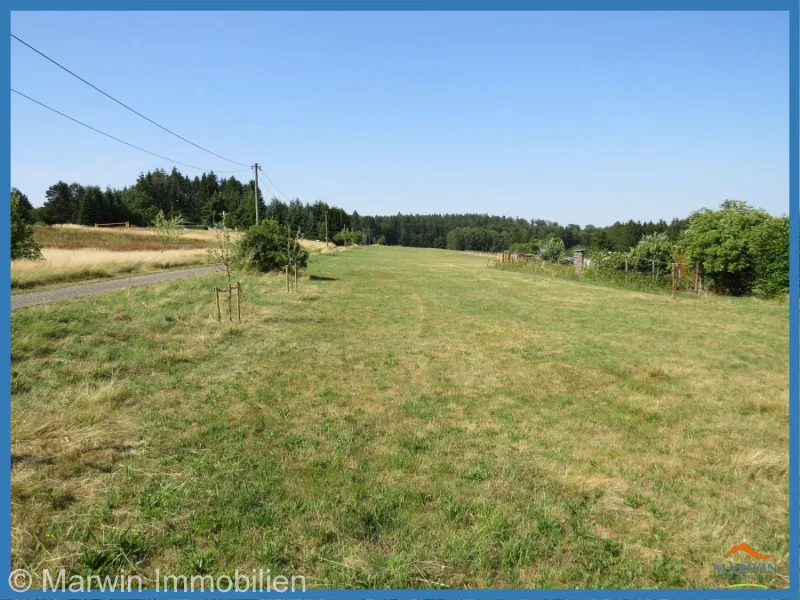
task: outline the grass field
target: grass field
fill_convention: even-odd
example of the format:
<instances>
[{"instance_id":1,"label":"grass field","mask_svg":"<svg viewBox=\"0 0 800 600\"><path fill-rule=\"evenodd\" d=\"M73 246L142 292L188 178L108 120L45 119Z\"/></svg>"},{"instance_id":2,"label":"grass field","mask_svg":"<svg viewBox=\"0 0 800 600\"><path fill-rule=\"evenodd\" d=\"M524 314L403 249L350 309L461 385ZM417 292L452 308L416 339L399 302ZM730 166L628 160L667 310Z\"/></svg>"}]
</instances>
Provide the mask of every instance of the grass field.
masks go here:
<instances>
[{"instance_id":1,"label":"grass field","mask_svg":"<svg viewBox=\"0 0 800 600\"><path fill-rule=\"evenodd\" d=\"M55 225L51 226L32 226L34 238L42 248L70 249L71 250L87 248L119 252L142 251L161 251L163 248L153 228L97 228L74 225ZM182 236L169 245L166 249L207 248L215 243L215 232L207 230L187 230Z\"/></svg>"},{"instance_id":2,"label":"grass field","mask_svg":"<svg viewBox=\"0 0 800 600\"><path fill-rule=\"evenodd\" d=\"M297 294L286 294L280 276L244 276L244 323L216 323L211 290L218 278L207 276L15 311L12 316L12 569L65 566L75 573L152 572L219 574L260 567L288 575L305 575L310 587L725 587L734 583L713 573L731 546L745 540L757 551L775 556L779 574L760 577L760 585L786 587L788 546L788 307L750 298L671 298L487 268L485 257L435 250L371 247L331 256L314 255Z\"/></svg>"}]
</instances>

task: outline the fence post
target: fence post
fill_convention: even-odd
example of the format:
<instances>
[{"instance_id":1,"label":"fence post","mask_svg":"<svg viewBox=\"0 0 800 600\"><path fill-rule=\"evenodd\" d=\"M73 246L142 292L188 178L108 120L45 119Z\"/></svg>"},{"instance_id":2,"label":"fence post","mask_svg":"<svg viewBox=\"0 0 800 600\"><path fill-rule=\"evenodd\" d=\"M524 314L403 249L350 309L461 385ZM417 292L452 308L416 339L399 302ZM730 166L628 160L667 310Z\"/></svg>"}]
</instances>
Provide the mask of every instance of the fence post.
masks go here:
<instances>
[{"instance_id":1,"label":"fence post","mask_svg":"<svg viewBox=\"0 0 800 600\"><path fill-rule=\"evenodd\" d=\"M676 274L675 263L671 263L672 277L672 299L676 299Z\"/></svg>"},{"instance_id":2,"label":"fence post","mask_svg":"<svg viewBox=\"0 0 800 600\"><path fill-rule=\"evenodd\" d=\"M695 287L695 291L696 295L699 295L699 277L700 263L701 262L697 261L696 266Z\"/></svg>"},{"instance_id":3,"label":"fence post","mask_svg":"<svg viewBox=\"0 0 800 600\"><path fill-rule=\"evenodd\" d=\"M584 261L584 255L585 251L582 249L576 249L573 253L573 261L575 269L578 274L582 273Z\"/></svg>"}]
</instances>

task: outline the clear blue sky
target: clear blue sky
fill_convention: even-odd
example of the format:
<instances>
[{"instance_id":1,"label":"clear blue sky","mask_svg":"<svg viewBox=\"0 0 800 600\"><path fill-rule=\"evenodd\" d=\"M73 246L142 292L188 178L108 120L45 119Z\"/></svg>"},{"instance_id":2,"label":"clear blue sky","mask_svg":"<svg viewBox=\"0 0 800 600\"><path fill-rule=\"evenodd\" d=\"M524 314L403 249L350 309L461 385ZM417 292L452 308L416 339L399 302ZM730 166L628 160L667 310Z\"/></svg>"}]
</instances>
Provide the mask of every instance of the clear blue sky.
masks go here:
<instances>
[{"instance_id":1,"label":"clear blue sky","mask_svg":"<svg viewBox=\"0 0 800 600\"><path fill-rule=\"evenodd\" d=\"M730 198L742 199L776 214L788 213L788 17L786 13L138 13L32 13L12 13L12 32L119 99L198 144L248 165L257 160L283 192L307 202L319 199L364 214L475 212L557 220L563 223L606 225L618 219L667 220ZM39 206L47 188L58 180L117 187L132 184L139 172L173 165L120 145L12 94L11 109L11 180ZM12 87L111 134L179 161L217 170L239 169L172 137L132 114L11 40ZM180 167L192 177L200 172Z\"/></svg>"}]
</instances>

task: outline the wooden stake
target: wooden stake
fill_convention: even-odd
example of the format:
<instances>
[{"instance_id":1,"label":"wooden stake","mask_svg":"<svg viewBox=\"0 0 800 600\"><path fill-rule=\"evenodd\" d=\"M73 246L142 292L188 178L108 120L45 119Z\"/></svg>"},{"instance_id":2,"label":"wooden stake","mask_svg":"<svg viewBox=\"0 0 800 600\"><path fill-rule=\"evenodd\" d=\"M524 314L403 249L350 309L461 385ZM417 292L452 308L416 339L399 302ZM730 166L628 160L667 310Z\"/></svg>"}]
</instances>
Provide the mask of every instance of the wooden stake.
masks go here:
<instances>
[{"instance_id":1,"label":"wooden stake","mask_svg":"<svg viewBox=\"0 0 800 600\"><path fill-rule=\"evenodd\" d=\"M298 278L297 264L295 264L294 267L294 284L295 292L297 288Z\"/></svg>"},{"instance_id":2,"label":"wooden stake","mask_svg":"<svg viewBox=\"0 0 800 600\"><path fill-rule=\"evenodd\" d=\"M229 317L229 321L232 321L232 287L229 283L228 292L228 301Z\"/></svg>"},{"instance_id":3,"label":"wooden stake","mask_svg":"<svg viewBox=\"0 0 800 600\"><path fill-rule=\"evenodd\" d=\"M286 274L286 283L287 293L288 293L290 289L289 286L290 281L289 280L289 265L287 264L285 268Z\"/></svg>"},{"instance_id":4,"label":"wooden stake","mask_svg":"<svg viewBox=\"0 0 800 600\"><path fill-rule=\"evenodd\" d=\"M672 273L672 299L676 299L676 274L675 263L672 263L671 267Z\"/></svg>"},{"instance_id":5,"label":"wooden stake","mask_svg":"<svg viewBox=\"0 0 800 600\"><path fill-rule=\"evenodd\" d=\"M240 282L237 282L237 307L238 321L241 322L241 286Z\"/></svg>"},{"instance_id":6,"label":"wooden stake","mask_svg":"<svg viewBox=\"0 0 800 600\"><path fill-rule=\"evenodd\" d=\"M219 321L221 321L221 315L219 299L218 289L215 285L214 289L216 301L218 320Z\"/></svg>"},{"instance_id":7,"label":"wooden stake","mask_svg":"<svg viewBox=\"0 0 800 600\"><path fill-rule=\"evenodd\" d=\"M695 291L696 295L699 295L699 275L700 265L699 260L696 264L695 288Z\"/></svg>"}]
</instances>

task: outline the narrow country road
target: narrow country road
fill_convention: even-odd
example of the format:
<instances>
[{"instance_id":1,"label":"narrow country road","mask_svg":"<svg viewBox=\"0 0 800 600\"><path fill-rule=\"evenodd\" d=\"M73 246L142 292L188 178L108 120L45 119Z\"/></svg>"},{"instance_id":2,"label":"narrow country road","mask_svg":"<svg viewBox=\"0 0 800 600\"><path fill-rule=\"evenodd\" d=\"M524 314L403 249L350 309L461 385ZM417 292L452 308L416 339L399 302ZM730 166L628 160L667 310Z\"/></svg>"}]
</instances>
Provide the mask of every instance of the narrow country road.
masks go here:
<instances>
[{"instance_id":1,"label":"narrow country road","mask_svg":"<svg viewBox=\"0 0 800 600\"><path fill-rule=\"evenodd\" d=\"M21 294L11 296L11 310L53 301L75 298L137 286L163 282L184 278L189 276L206 274L214 271L214 267L200 267L195 268L157 273L141 276L104 281L93 283L53 289L37 292Z\"/></svg>"}]
</instances>

